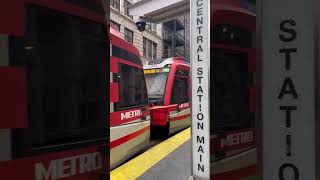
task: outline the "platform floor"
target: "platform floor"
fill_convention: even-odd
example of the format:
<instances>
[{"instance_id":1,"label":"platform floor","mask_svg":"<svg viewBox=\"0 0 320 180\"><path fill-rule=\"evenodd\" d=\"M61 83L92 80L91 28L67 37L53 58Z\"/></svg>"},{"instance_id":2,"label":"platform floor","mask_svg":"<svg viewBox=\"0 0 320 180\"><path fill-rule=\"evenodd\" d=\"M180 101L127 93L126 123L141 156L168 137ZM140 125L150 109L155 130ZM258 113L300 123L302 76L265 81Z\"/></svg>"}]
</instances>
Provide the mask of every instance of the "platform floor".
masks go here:
<instances>
[{"instance_id":1,"label":"platform floor","mask_svg":"<svg viewBox=\"0 0 320 180\"><path fill-rule=\"evenodd\" d=\"M188 179L191 175L191 140L189 140L186 142L166 157L159 162L153 167L140 177L137 179L144 180L184 180Z\"/></svg>"},{"instance_id":2,"label":"platform floor","mask_svg":"<svg viewBox=\"0 0 320 180\"><path fill-rule=\"evenodd\" d=\"M184 180L188 178L191 174L191 151L190 136L191 138L190 127L164 141L152 148L117 168L111 171L110 176L111 180L133 180L137 179L148 180L152 180L156 179L163 180Z\"/></svg>"},{"instance_id":3,"label":"platform floor","mask_svg":"<svg viewBox=\"0 0 320 180\"><path fill-rule=\"evenodd\" d=\"M134 179L143 180L185 180L189 179L191 175L192 153L191 149L190 128L185 130L164 141L131 160L110 172L111 180L136 180ZM212 162L211 165L211 170L213 173L212 178L219 180L257 180L256 173L257 154L255 148L249 150L233 156L227 157L221 160Z\"/></svg>"}]
</instances>

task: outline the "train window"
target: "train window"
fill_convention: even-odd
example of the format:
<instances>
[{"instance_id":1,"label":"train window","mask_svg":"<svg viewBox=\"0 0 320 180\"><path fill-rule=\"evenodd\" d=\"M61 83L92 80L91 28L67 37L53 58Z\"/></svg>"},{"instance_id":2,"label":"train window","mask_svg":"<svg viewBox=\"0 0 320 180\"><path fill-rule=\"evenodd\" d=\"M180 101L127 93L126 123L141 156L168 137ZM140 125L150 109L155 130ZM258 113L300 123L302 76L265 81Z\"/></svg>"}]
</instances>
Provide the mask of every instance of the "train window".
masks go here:
<instances>
[{"instance_id":1,"label":"train window","mask_svg":"<svg viewBox=\"0 0 320 180\"><path fill-rule=\"evenodd\" d=\"M104 13L103 3L102 0L64 0L66 1L76 5L83 8L88 9L89 9L96 12L97 13L104 15L105 11Z\"/></svg>"},{"instance_id":2,"label":"train window","mask_svg":"<svg viewBox=\"0 0 320 180\"><path fill-rule=\"evenodd\" d=\"M150 100L155 101L163 101L164 96L165 92L166 84L168 76L168 73L154 73L152 74L145 74L147 86L148 92L148 96Z\"/></svg>"},{"instance_id":3,"label":"train window","mask_svg":"<svg viewBox=\"0 0 320 180\"><path fill-rule=\"evenodd\" d=\"M108 73L106 68L107 50L107 35L105 26L85 19L60 13L60 12L34 6L27 7L27 24L24 45L24 61L27 68L28 84L29 110L29 129L15 130L14 135L18 143L14 147L16 157L26 153L32 153L48 151L49 147L66 148L72 144L82 145L99 141L105 137L106 130L105 125L106 113L107 95L105 91Z\"/></svg>"},{"instance_id":4,"label":"train window","mask_svg":"<svg viewBox=\"0 0 320 180\"><path fill-rule=\"evenodd\" d=\"M119 63L119 69L118 67L119 73L118 71L116 82L120 83L119 84L119 102L115 104L115 109L116 111L122 109L130 108L148 104L147 90L146 87L145 79L143 71L143 69L138 68L124 64Z\"/></svg>"},{"instance_id":5,"label":"train window","mask_svg":"<svg viewBox=\"0 0 320 180\"><path fill-rule=\"evenodd\" d=\"M189 102L188 93L188 85L187 78L175 77L173 82L173 86L171 96L171 104L178 104L182 103Z\"/></svg>"},{"instance_id":6,"label":"train window","mask_svg":"<svg viewBox=\"0 0 320 180\"><path fill-rule=\"evenodd\" d=\"M228 130L237 130L245 128L249 128L250 124L249 98L248 83L248 77L247 60L246 62L247 56L243 54L232 54L222 53L219 55L215 50L212 54L214 61L211 66L212 70L211 79L213 79L210 89L212 95L210 101L213 102L211 109L211 117L216 120L211 123L213 131Z\"/></svg>"},{"instance_id":7,"label":"train window","mask_svg":"<svg viewBox=\"0 0 320 180\"><path fill-rule=\"evenodd\" d=\"M142 66L142 63L140 58L136 55L122 48L115 45L112 45L112 56L125 60L129 61L131 62Z\"/></svg>"},{"instance_id":8,"label":"train window","mask_svg":"<svg viewBox=\"0 0 320 180\"><path fill-rule=\"evenodd\" d=\"M223 44L234 45L245 48L250 48L253 46L252 43L253 42L252 39L253 38L252 31L242 28L233 26L231 25L219 25L215 26L211 31L212 35L211 38L211 42L214 43L219 43Z\"/></svg>"},{"instance_id":9,"label":"train window","mask_svg":"<svg viewBox=\"0 0 320 180\"><path fill-rule=\"evenodd\" d=\"M176 75L188 77L189 75L189 71L185 70L178 69L175 74Z\"/></svg>"}]
</instances>

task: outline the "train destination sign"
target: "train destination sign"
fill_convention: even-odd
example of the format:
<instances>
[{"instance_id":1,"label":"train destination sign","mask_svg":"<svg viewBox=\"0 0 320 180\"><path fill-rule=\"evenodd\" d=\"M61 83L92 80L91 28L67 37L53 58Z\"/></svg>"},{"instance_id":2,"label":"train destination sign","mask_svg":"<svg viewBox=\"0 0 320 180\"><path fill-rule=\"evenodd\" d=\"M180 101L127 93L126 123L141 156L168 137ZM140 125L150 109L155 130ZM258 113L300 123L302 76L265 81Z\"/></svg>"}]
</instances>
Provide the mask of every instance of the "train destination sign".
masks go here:
<instances>
[{"instance_id":1,"label":"train destination sign","mask_svg":"<svg viewBox=\"0 0 320 180\"><path fill-rule=\"evenodd\" d=\"M209 79L210 55L209 41L210 39L209 30L209 8L210 0L196 0L194 1L190 1L191 7L191 55L192 59L191 63L192 69L192 137L193 161L192 174L196 177L209 179L210 173L210 164L209 145L210 141L209 128Z\"/></svg>"},{"instance_id":2,"label":"train destination sign","mask_svg":"<svg viewBox=\"0 0 320 180\"><path fill-rule=\"evenodd\" d=\"M307 0L303 1L299 0L284 1L272 0L262 0L262 16L260 20L262 32L261 39L262 65L262 121L261 125L262 135L262 143L260 147L262 151L262 161L261 165L263 178L258 178L265 180L316 180L315 130L315 73L314 69L315 61L314 44L315 34L314 29L313 0Z\"/></svg>"},{"instance_id":3,"label":"train destination sign","mask_svg":"<svg viewBox=\"0 0 320 180\"><path fill-rule=\"evenodd\" d=\"M146 74L150 74L161 73L165 73L170 72L170 68L159 68L157 69L145 69L144 72Z\"/></svg>"}]
</instances>

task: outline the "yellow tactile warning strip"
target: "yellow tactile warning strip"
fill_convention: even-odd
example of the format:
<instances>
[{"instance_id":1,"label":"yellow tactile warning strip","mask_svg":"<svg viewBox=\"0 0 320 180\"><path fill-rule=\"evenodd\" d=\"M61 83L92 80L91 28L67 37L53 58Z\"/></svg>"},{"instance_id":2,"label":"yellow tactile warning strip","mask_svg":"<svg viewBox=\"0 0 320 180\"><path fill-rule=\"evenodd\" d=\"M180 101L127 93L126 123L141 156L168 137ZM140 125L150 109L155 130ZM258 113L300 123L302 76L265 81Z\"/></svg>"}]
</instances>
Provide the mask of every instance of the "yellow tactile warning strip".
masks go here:
<instances>
[{"instance_id":1,"label":"yellow tactile warning strip","mask_svg":"<svg viewBox=\"0 0 320 180\"><path fill-rule=\"evenodd\" d=\"M154 147L133 159L121 166L111 171L110 175L111 179L112 180L132 180L136 179L142 175L149 169L176 149L184 143L191 137L190 128L188 128Z\"/></svg>"}]
</instances>

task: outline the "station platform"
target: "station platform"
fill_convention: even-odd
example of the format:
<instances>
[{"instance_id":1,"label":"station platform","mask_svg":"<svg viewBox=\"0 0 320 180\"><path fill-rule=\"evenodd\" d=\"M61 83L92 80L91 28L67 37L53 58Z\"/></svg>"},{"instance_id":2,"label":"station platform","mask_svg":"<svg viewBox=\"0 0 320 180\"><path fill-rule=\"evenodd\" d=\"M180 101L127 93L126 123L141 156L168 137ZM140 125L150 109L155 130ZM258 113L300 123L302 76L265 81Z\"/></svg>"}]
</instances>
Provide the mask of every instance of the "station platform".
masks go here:
<instances>
[{"instance_id":1,"label":"station platform","mask_svg":"<svg viewBox=\"0 0 320 180\"><path fill-rule=\"evenodd\" d=\"M117 168L111 171L110 176L111 180L136 180L134 179L143 180L184 180L191 179L191 173L192 157L190 128L185 130L164 141L124 164ZM220 160L216 160L212 161L210 167L211 167L210 171L214 173L211 176L212 179L223 180L257 180L256 173L257 153L255 148L250 149L225 158Z\"/></svg>"},{"instance_id":2,"label":"station platform","mask_svg":"<svg viewBox=\"0 0 320 180\"><path fill-rule=\"evenodd\" d=\"M191 175L191 138L190 128L188 128L152 148L131 160L117 168L111 171L110 176L111 180L136 180L134 179L143 180L165 180L169 179L176 180L184 180L188 179Z\"/></svg>"}]
</instances>

